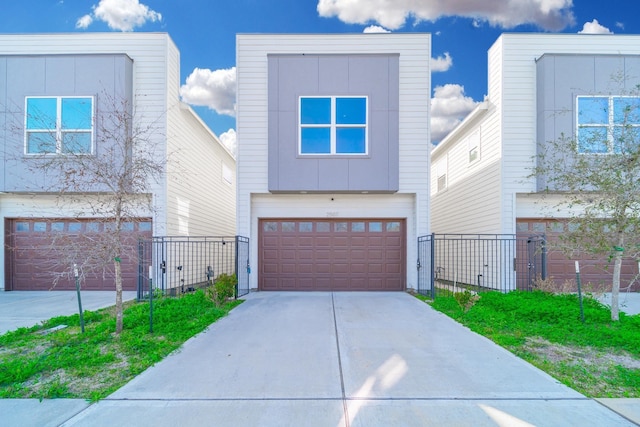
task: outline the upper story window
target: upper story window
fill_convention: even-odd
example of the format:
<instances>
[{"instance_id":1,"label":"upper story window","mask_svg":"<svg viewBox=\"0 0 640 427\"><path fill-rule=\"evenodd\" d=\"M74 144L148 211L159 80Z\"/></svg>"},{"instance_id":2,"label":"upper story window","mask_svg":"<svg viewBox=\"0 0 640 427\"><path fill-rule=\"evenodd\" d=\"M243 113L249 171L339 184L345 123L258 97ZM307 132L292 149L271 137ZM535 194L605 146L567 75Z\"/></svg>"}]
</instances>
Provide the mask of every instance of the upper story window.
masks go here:
<instances>
[{"instance_id":1,"label":"upper story window","mask_svg":"<svg viewBox=\"0 0 640 427\"><path fill-rule=\"evenodd\" d=\"M299 112L299 154L306 155L368 155L368 101L367 97L344 97L332 96L330 97L300 97Z\"/></svg>"},{"instance_id":2,"label":"upper story window","mask_svg":"<svg viewBox=\"0 0 640 427\"><path fill-rule=\"evenodd\" d=\"M25 136L25 154L91 154L93 149L93 101L93 97L26 97Z\"/></svg>"},{"instance_id":3,"label":"upper story window","mask_svg":"<svg viewBox=\"0 0 640 427\"><path fill-rule=\"evenodd\" d=\"M636 144L640 135L640 97L618 96L577 96L577 143L578 153L601 154L620 153L624 151L627 144L632 143Z\"/></svg>"}]
</instances>

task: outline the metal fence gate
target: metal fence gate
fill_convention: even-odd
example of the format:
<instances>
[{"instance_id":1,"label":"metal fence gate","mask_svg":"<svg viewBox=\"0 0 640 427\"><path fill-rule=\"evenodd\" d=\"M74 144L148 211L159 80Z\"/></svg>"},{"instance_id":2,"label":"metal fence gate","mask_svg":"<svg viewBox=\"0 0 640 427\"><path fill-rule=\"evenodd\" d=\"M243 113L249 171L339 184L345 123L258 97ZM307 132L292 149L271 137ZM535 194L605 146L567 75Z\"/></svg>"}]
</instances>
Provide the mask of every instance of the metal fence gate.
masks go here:
<instances>
[{"instance_id":1,"label":"metal fence gate","mask_svg":"<svg viewBox=\"0 0 640 427\"><path fill-rule=\"evenodd\" d=\"M418 237L418 292L433 297L440 290L470 289L475 290L497 290L503 292L514 290L532 290L535 280L546 278L546 252L544 235L525 236L476 234L433 234L429 236Z\"/></svg>"},{"instance_id":2,"label":"metal fence gate","mask_svg":"<svg viewBox=\"0 0 640 427\"><path fill-rule=\"evenodd\" d=\"M138 241L138 299L146 298L151 288L164 294L173 295L191 291L208 285L217 277L222 274L236 274L238 281L236 289L236 298L249 293L249 239L241 236L221 237L177 237L167 236Z\"/></svg>"}]
</instances>

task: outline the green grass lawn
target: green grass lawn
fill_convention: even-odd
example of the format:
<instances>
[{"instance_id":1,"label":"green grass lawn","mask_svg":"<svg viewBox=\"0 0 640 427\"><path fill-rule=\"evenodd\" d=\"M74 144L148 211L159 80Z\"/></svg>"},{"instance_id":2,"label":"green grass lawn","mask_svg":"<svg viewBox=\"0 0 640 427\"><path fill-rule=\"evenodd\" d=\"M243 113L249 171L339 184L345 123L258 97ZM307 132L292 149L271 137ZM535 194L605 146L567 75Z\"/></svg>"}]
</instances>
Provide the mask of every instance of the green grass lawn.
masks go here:
<instances>
[{"instance_id":1,"label":"green grass lawn","mask_svg":"<svg viewBox=\"0 0 640 427\"><path fill-rule=\"evenodd\" d=\"M553 376L565 384L589 397L640 397L640 315L628 316L621 312L619 322L611 322L609 309L592 298L584 298L584 311L585 323L581 322L578 297L571 294L554 294L537 291L533 292L515 292L508 293L490 292L479 294L479 298L466 305L469 295L460 294L437 297L431 304L433 308L444 313L478 333L485 336Z\"/></svg>"},{"instance_id":2,"label":"green grass lawn","mask_svg":"<svg viewBox=\"0 0 640 427\"><path fill-rule=\"evenodd\" d=\"M242 301L232 301L218 308L202 290L176 298L167 297L154 300L153 333L149 333L149 303L128 303L124 311L124 329L120 336L115 335L115 320L113 308L84 313L85 333L81 333L78 315L58 317L52 319L40 326L19 329L0 336L0 398L83 398L93 400L104 398L143 371L165 357L189 339L226 314ZM67 327L48 332L61 324Z\"/></svg>"}]
</instances>

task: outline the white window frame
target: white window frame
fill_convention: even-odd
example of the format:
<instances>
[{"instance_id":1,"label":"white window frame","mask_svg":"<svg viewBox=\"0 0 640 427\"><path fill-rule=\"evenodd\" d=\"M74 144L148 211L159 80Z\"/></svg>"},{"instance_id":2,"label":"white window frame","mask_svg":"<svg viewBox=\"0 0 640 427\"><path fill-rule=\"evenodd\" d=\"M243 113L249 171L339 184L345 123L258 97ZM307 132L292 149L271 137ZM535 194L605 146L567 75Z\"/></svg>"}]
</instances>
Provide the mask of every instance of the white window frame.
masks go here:
<instances>
[{"instance_id":1,"label":"white window frame","mask_svg":"<svg viewBox=\"0 0 640 427\"><path fill-rule=\"evenodd\" d=\"M480 161L480 157L481 153L480 152L481 140L480 129L477 129L469 135L467 140L468 154L468 165L474 164ZM472 156L475 154L475 157Z\"/></svg>"},{"instance_id":2,"label":"white window frame","mask_svg":"<svg viewBox=\"0 0 640 427\"><path fill-rule=\"evenodd\" d=\"M436 173L436 194L446 190L448 185L447 168L448 170L447 157L437 162L435 167Z\"/></svg>"},{"instance_id":3,"label":"white window frame","mask_svg":"<svg viewBox=\"0 0 640 427\"><path fill-rule=\"evenodd\" d=\"M73 154L71 155L93 155L95 151L95 96L91 95L82 96L75 95L71 96L25 96L24 121L24 154L30 156L55 155ZM91 99L91 129L62 129L62 101L65 99ZM27 126L29 116L28 105L29 99L56 99L56 118L55 129L28 129ZM70 133L86 133L89 132L91 141L89 152L68 153L63 153L62 148L63 134ZM28 152L28 137L30 133L52 133L55 132L56 149L55 153Z\"/></svg>"},{"instance_id":4,"label":"white window frame","mask_svg":"<svg viewBox=\"0 0 640 427\"><path fill-rule=\"evenodd\" d=\"M368 96L352 95L347 95L343 96L339 95L315 95L311 96L300 96L298 100L298 156L347 156L351 157L356 156L368 156L369 152L368 134L369 126L369 101ZM330 114L331 124L302 124L302 100L310 98L329 98L331 101L331 110ZM336 99L350 99L352 98L365 99L365 124L336 124ZM337 153L336 150L337 141L336 132L340 128L364 128L365 132L365 151L362 153ZM302 153L302 128L330 128L330 153Z\"/></svg>"},{"instance_id":5,"label":"white window frame","mask_svg":"<svg viewBox=\"0 0 640 427\"><path fill-rule=\"evenodd\" d=\"M610 95L578 95L576 98L575 111L576 117L575 121L576 125L576 137L575 141L576 145L576 150L579 154L588 155L605 155L616 154L614 142L614 129L629 126L640 129L640 123L627 123L619 124L615 122L614 113L614 100L622 98L631 98L640 99L640 97L636 96ZM580 116L579 101L582 98L598 98L607 99L608 109L608 123L586 124L580 124L579 114ZM607 135L607 153L588 152L580 150L579 131L582 128L602 128L606 129Z\"/></svg>"}]
</instances>

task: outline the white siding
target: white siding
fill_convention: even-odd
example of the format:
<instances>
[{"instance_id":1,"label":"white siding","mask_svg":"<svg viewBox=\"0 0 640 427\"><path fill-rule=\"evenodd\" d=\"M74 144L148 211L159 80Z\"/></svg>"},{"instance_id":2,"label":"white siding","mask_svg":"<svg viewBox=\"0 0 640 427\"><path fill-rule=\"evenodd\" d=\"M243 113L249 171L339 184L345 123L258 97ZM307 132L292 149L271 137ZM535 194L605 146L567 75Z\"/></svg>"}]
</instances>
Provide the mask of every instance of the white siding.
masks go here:
<instances>
[{"instance_id":1,"label":"white siding","mask_svg":"<svg viewBox=\"0 0 640 427\"><path fill-rule=\"evenodd\" d=\"M495 133L496 110L494 106L488 103L476 110L432 152L432 181L436 179L436 165L446 159L448 166L446 191L435 192L436 187L432 183L432 230L436 233L498 233L500 222L500 145ZM479 147L479 159L469 164L469 139L479 137L480 142Z\"/></svg>"},{"instance_id":2,"label":"white siding","mask_svg":"<svg viewBox=\"0 0 640 427\"><path fill-rule=\"evenodd\" d=\"M260 194L268 194L268 161L267 54L307 53L311 54L400 53L399 88L400 105L399 128L399 149L400 163L399 194L406 194L416 199L412 214L415 220L407 222L407 241L409 246L416 241L416 236L429 233L429 154L430 146L429 133L430 77L429 70L430 50L430 36L426 34L346 34L323 35L241 35L237 36L237 86L238 189L237 210L237 233L251 238L252 264L256 265L257 244L256 213L252 211L252 201ZM312 217L325 216L320 210ZM257 283L256 276L252 276L252 287ZM377 200L377 196L371 195L371 200Z\"/></svg>"},{"instance_id":3,"label":"white siding","mask_svg":"<svg viewBox=\"0 0 640 427\"><path fill-rule=\"evenodd\" d=\"M171 110L170 128L173 132L168 137L169 147L168 180L167 235L216 236L234 236L236 227L235 214L236 209L235 202L236 185L235 172L235 161L231 154L201 121L188 106L183 105L179 108ZM222 175L224 165L232 172L231 183L227 182Z\"/></svg>"}]
</instances>

